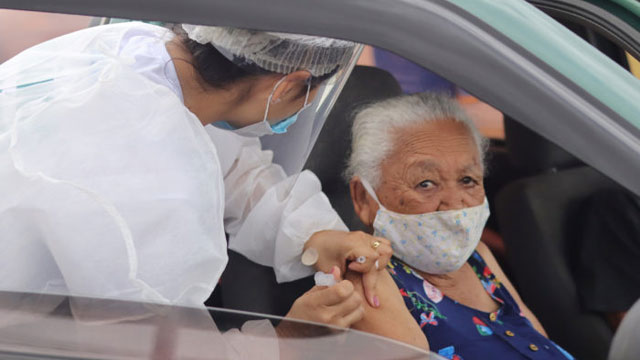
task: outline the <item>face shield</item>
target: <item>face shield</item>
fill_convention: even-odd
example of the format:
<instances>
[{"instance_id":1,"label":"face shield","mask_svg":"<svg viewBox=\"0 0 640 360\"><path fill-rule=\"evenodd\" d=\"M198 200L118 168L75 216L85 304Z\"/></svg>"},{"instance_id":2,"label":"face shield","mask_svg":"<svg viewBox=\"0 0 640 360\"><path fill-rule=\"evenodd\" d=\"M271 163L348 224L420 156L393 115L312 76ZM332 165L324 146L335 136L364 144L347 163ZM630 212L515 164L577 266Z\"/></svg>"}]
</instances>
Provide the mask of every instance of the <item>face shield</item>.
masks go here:
<instances>
[{"instance_id":1,"label":"face shield","mask_svg":"<svg viewBox=\"0 0 640 360\"><path fill-rule=\"evenodd\" d=\"M315 98L311 104L298 114L296 122L287 128L286 133L266 135L259 137L264 149L273 151L275 163L280 164L289 176L301 170L313 147L323 125L359 56L363 46L346 41L322 37L283 33L257 31L233 28L189 25L182 26L189 38L201 44L211 44L228 59L239 66L256 65L264 70L276 73L286 74L299 70L309 71L313 77L324 80L319 85Z\"/></svg>"},{"instance_id":2,"label":"face shield","mask_svg":"<svg viewBox=\"0 0 640 360\"><path fill-rule=\"evenodd\" d=\"M242 67L244 61L249 61L270 71L288 73L299 70L309 71L313 76L315 96L307 108L297 114L297 121L290 125L285 133L259 136L261 150L270 150L273 154L272 162L280 166L282 170L270 166L268 171L262 171L256 176L234 163L235 170L225 177L226 199L243 199L244 189L251 189L251 203L255 204L245 220L228 222L225 228L229 234L229 248L260 264L274 267L277 281L290 281L310 270L300 262L294 239L305 239L319 229L346 229L338 215L332 210L327 198L321 194L321 184L318 178L303 169L325 122L348 79L362 50L362 46L345 41L294 34L258 34L256 41L245 38L252 34L246 30L232 30L234 40L221 40L217 29L206 36L214 38L213 45L228 59ZM243 141L236 139L242 137L225 130L216 130L217 136L214 143L224 149L226 154L234 154L234 144ZM204 41L204 32L191 32L190 36L193 41ZM276 245L265 250L264 238L276 238ZM227 208L244 208L242 204L227 202ZM270 157L268 153L262 152L266 158ZM271 214L279 214L274 219ZM247 140L254 142L254 138Z\"/></svg>"},{"instance_id":3,"label":"face shield","mask_svg":"<svg viewBox=\"0 0 640 360\"><path fill-rule=\"evenodd\" d=\"M282 166L288 176L300 172L311 152L325 122L352 71L364 46L357 43L350 52L348 58L332 77L319 86L316 96L310 106L299 114L297 121L288 128L286 133L260 137L264 149L273 151L274 155L273 162Z\"/></svg>"}]
</instances>

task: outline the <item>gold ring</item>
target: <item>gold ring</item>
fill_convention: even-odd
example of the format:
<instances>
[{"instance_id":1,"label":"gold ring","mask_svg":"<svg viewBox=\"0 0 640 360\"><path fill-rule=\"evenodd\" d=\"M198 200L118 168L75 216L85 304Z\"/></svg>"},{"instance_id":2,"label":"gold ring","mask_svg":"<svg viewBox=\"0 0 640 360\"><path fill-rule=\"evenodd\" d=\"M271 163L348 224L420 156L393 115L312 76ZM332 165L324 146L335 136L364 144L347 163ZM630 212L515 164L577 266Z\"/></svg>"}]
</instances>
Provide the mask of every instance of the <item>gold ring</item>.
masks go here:
<instances>
[{"instance_id":1,"label":"gold ring","mask_svg":"<svg viewBox=\"0 0 640 360\"><path fill-rule=\"evenodd\" d=\"M373 249L377 249L380 245L381 243L378 241L374 241L372 244Z\"/></svg>"}]
</instances>

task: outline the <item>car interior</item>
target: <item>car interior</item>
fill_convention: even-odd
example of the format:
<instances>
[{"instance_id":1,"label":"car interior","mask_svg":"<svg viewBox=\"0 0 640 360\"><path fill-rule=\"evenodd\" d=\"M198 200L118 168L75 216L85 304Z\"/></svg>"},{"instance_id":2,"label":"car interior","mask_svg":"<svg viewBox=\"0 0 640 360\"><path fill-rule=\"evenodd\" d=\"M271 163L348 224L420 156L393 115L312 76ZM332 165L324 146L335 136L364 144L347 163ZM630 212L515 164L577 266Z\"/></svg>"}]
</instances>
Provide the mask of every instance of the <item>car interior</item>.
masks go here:
<instances>
[{"instance_id":1,"label":"car interior","mask_svg":"<svg viewBox=\"0 0 640 360\"><path fill-rule=\"evenodd\" d=\"M496 251L496 257L528 306L536 315L552 339L579 359L604 359L607 355L613 332L602 315L581 310L573 274L572 264L575 253L572 247L581 235L581 212L586 199L598 190L616 188L620 186L563 149L529 129L504 113L505 139L492 139L488 157L488 173L484 183L492 214L487 227L497 233L506 250L504 257ZM392 74L382 69L368 66L356 66L330 114L305 167L317 175L330 202L351 230L366 230L353 211L347 182L342 176L350 146L350 133L353 111L364 104L401 94L402 90ZM295 300L314 285L312 277L288 283L277 284L272 269L254 263L237 253L230 251L230 260L217 290L208 301L208 305L280 315L285 315ZM558 19L566 26L625 68L630 69L626 54L619 46L587 26Z\"/></svg>"}]
</instances>

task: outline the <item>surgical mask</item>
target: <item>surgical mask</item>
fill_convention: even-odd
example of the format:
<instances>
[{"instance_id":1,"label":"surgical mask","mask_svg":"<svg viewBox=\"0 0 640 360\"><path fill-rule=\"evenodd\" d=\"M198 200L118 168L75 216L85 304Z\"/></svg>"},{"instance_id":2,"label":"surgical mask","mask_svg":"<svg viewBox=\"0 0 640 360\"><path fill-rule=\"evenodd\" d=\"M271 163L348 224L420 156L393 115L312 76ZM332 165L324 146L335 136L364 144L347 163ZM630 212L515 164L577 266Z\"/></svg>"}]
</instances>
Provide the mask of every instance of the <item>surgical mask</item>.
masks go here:
<instances>
[{"instance_id":1,"label":"surgical mask","mask_svg":"<svg viewBox=\"0 0 640 360\"><path fill-rule=\"evenodd\" d=\"M421 214L402 214L390 211L381 204L371 186L366 180L362 179L364 187L380 206L374 221L374 236L383 237L391 241L395 256L414 268L429 274L443 274L452 272L461 268L471 255L479 243L483 229L490 214L488 203L486 197L481 205L457 210L439 211Z\"/></svg>"},{"instance_id":2,"label":"surgical mask","mask_svg":"<svg viewBox=\"0 0 640 360\"><path fill-rule=\"evenodd\" d=\"M268 113L272 98L278 86L285 80L286 76L285 76L276 83L268 99L264 116L263 121L240 128L236 128L227 122L225 121L219 121L212 124L215 126L226 130L230 130L239 135L250 137L258 137L266 135L281 134L286 132L288 127L297 121L299 114L308 108L312 104L308 103L311 85L309 81L307 85L307 91L303 107L297 112L295 114L272 125L267 121Z\"/></svg>"}]
</instances>

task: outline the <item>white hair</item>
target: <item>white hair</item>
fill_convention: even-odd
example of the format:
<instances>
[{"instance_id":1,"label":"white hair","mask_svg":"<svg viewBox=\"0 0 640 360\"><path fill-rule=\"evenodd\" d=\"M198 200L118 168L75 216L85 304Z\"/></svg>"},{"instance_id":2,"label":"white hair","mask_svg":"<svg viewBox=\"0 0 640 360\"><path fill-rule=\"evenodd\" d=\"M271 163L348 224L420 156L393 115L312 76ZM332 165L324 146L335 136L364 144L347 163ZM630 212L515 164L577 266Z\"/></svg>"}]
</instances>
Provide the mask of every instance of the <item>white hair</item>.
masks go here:
<instances>
[{"instance_id":1,"label":"white hair","mask_svg":"<svg viewBox=\"0 0 640 360\"><path fill-rule=\"evenodd\" d=\"M345 174L347 181L357 175L369 181L374 188L378 187L381 181L380 166L384 159L389 155L399 139L397 135L399 130L418 125L440 120L448 119L462 123L466 126L477 147L479 156L484 169L485 154L489 144L488 140L480 134L469 117L453 98L445 94L424 92L396 97L367 105L356 112L352 130L352 147Z\"/></svg>"}]
</instances>

